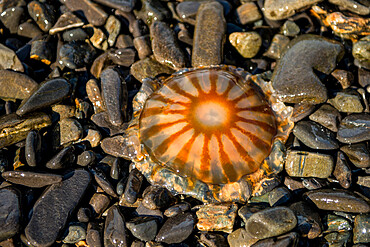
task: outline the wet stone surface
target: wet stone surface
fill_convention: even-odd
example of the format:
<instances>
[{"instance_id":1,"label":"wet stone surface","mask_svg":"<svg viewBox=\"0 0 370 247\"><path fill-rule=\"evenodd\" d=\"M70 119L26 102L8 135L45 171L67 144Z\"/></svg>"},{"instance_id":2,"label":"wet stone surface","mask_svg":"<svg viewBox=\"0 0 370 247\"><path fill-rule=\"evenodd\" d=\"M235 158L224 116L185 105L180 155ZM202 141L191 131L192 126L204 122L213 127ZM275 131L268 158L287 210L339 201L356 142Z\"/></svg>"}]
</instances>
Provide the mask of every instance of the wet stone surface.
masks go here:
<instances>
[{"instance_id":1,"label":"wet stone surface","mask_svg":"<svg viewBox=\"0 0 370 247\"><path fill-rule=\"evenodd\" d=\"M19 193L15 190L9 187L9 188L0 189L0 198L1 202L0 207L0 226L2 226L0 229L0 241L2 241L12 237L19 231L20 227L20 220L21 216L20 205Z\"/></svg>"}]
</instances>

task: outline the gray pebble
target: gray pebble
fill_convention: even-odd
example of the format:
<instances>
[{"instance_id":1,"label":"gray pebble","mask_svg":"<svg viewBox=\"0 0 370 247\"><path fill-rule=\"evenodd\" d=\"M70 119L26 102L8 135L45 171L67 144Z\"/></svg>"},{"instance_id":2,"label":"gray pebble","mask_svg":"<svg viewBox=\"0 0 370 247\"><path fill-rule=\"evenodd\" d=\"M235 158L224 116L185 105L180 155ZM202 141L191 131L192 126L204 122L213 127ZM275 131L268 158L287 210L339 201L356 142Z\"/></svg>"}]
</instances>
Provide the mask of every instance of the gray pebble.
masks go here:
<instances>
[{"instance_id":1,"label":"gray pebble","mask_svg":"<svg viewBox=\"0 0 370 247\"><path fill-rule=\"evenodd\" d=\"M175 201L175 199L171 193L165 188L157 186L149 186L144 190L143 195L142 205L152 210L163 208L168 206Z\"/></svg>"},{"instance_id":2,"label":"gray pebble","mask_svg":"<svg viewBox=\"0 0 370 247\"><path fill-rule=\"evenodd\" d=\"M271 207L278 206L286 203L291 199L291 195L288 189L284 187L278 187L274 189L269 193L269 203Z\"/></svg>"},{"instance_id":3,"label":"gray pebble","mask_svg":"<svg viewBox=\"0 0 370 247\"><path fill-rule=\"evenodd\" d=\"M78 154L77 160L77 164L81 166L86 166L90 165L94 163L96 159L96 153L90 150L86 150L88 151L85 151L79 155Z\"/></svg>"},{"instance_id":4,"label":"gray pebble","mask_svg":"<svg viewBox=\"0 0 370 247\"><path fill-rule=\"evenodd\" d=\"M133 204L136 200L140 191L144 176L136 169L132 169L130 173L127 181L125 190L123 195L126 202Z\"/></svg>"},{"instance_id":5,"label":"gray pebble","mask_svg":"<svg viewBox=\"0 0 370 247\"><path fill-rule=\"evenodd\" d=\"M29 166L33 167L37 166L37 165L41 158L40 152L41 150L41 137L38 131L30 131L27 136L26 140L25 151L25 155L27 163Z\"/></svg>"},{"instance_id":6,"label":"gray pebble","mask_svg":"<svg viewBox=\"0 0 370 247\"><path fill-rule=\"evenodd\" d=\"M18 184L33 188L41 188L45 186L58 183L62 181L62 177L61 175L46 173L42 173L27 171L7 171L2 173L2 177L8 181L12 183Z\"/></svg>"},{"instance_id":7,"label":"gray pebble","mask_svg":"<svg viewBox=\"0 0 370 247\"><path fill-rule=\"evenodd\" d=\"M283 51L286 47L289 44L290 40L289 38L281 34L275 34L268 49L263 55L270 58L275 59L280 59L281 56Z\"/></svg>"},{"instance_id":8,"label":"gray pebble","mask_svg":"<svg viewBox=\"0 0 370 247\"><path fill-rule=\"evenodd\" d=\"M360 143L356 144L343 146L341 147L341 151L343 151L354 165L359 168L366 168L370 167L370 153L368 148L366 144L364 143Z\"/></svg>"},{"instance_id":9,"label":"gray pebble","mask_svg":"<svg viewBox=\"0 0 370 247\"><path fill-rule=\"evenodd\" d=\"M369 233L370 225L370 215L368 214L359 214L361 215L357 215L355 219L353 233L353 241L355 244L360 243L370 243L370 231Z\"/></svg>"},{"instance_id":10,"label":"gray pebble","mask_svg":"<svg viewBox=\"0 0 370 247\"><path fill-rule=\"evenodd\" d=\"M24 70L24 68L21 62L17 56L14 51L7 47L2 44L0 44L0 68L1 70L10 69L16 71L23 72Z\"/></svg>"},{"instance_id":11,"label":"gray pebble","mask_svg":"<svg viewBox=\"0 0 370 247\"><path fill-rule=\"evenodd\" d=\"M61 150L53 157L47 162L45 166L50 169L59 169L66 168L72 165L75 160L74 150L75 150L73 146L67 146Z\"/></svg>"},{"instance_id":12,"label":"gray pebble","mask_svg":"<svg viewBox=\"0 0 370 247\"><path fill-rule=\"evenodd\" d=\"M365 113L363 114L351 114L344 118L340 123L339 129L337 134L337 138L340 142L349 144L351 143L355 143L370 140L370 115Z\"/></svg>"},{"instance_id":13,"label":"gray pebble","mask_svg":"<svg viewBox=\"0 0 370 247\"><path fill-rule=\"evenodd\" d=\"M298 245L299 239L299 234L295 232L291 232L277 237L271 238L266 239L258 241L257 243L253 244L253 247L257 247L274 246L294 246Z\"/></svg>"},{"instance_id":14,"label":"gray pebble","mask_svg":"<svg viewBox=\"0 0 370 247\"><path fill-rule=\"evenodd\" d=\"M330 105L324 103L321 107L309 116L309 119L318 123L330 130L334 132L338 132L338 125L341 119L341 115L340 115L339 111Z\"/></svg>"},{"instance_id":15,"label":"gray pebble","mask_svg":"<svg viewBox=\"0 0 370 247\"><path fill-rule=\"evenodd\" d=\"M297 225L297 229L303 237L307 237L309 239L314 239L318 237L322 232L323 227L320 216L316 209L315 209L311 207L306 203L302 201L298 202L296 202L291 205L290 204L290 209L294 212L296 216L298 221Z\"/></svg>"},{"instance_id":16,"label":"gray pebble","mask_svg":"<svg viewBox=\"0 0 370 247\"><path fill-rule=\"evenodd\" d=\"M63 4L70 10L73 12L74 11L82 11L84 14L89 23L90 23L95 26L100 26L104 25L106 20L108 16L104 10L99 6L89 0L77 0L79 1L73 0L63 0Z\"/></svg>"},{"instance_id":17,"label":"gray pebble","mask_svg":"<svg viewBox=\"0 0 370 247\"><path fill-rule=\"evenodd\" d=\"M0 19L4 26L8 29L9 29L10 33L15 34L17 33L20 22L23 17L24 13L24 8L22 7L14 7L7 9L2 12L1 11Z\"/></svg>"},{"instance_id":18,"label":"gray pebble","mask_svg":"<svg viewBox=\"0 0 370 247\"><path fill-rule=\"evenodd\" d=\"M195 221L194 216L190 213L183 213L170 218L168 218L157 234L155 241L159 242L163 242L169 244L176 243L180 243L189 237L193 230Z\"/></svg>"},{"instance_id":19,"label":"gray pebble","mask_svg":"<svg viewBox=\"0 0 370 247\"><path fill-rule=\"evenodd\" d=\"M104 247L126 246L128 246L128 242L126 232L125 221L124 217L120 211L120 209L115 205L113 205L113 206L109 208L105 221L104 234Z\"/></svg>"},{"instance_id":20,"label":"gray pebble","mask_svg":"<svg viewBox=\"0 0 370 247\"><path fill-rule=\"evenodd\" d=\"M19 193L15 190L10 187L1 189L0 190L0 242L7 239L12 237L17 234L20 228L21 213L20 208L20 202Z\"/></svg>"},{"instance_id":21,"label":"gray pebble","mask_svg":"<svg viewBox=\"0 0 370 247\"><path fill-rule=\"evenodd\" d=\"M134 218L128 222L126 222L126 228L130 230L134 237L135 237L143 241L149 241L154 240L155 237L157 233L158 227L157 221L156 218L152 217L137 217L135 218Z\"/></svg>"},{"instance_id":22,"label":"gray pebble","mask_svg":"<svg viewBox=\"0 0 370 247\"><path fill-rule=\"evenodd\" d=\"M100 193L94 193L89 202L89 204L93 211L94 215L98 217L99 216L107 209L110 203L110 201L109 197L104 194Z\"/></svg>"},{"instance_id":23,"label":"gray pebble","mask_svg":"<svg viewBox=\"0 0 370 247\"><path fill-rule=\"evenodd\" d=\"M62 36L64 41L66 42L77 41L82 41L88 38L88 34L81 28L75 28L77 29L73 29L64 31Z\"/></svg>"}]
</instances>

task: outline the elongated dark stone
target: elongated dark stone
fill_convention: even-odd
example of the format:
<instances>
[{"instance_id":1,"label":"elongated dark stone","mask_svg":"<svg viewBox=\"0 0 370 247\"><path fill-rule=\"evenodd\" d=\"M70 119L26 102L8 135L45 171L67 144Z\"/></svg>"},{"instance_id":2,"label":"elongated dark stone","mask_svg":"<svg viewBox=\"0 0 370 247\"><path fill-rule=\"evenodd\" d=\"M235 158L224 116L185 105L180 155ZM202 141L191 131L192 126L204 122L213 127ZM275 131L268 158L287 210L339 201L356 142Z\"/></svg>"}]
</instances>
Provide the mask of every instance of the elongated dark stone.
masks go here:
<instances>
[{"instance_id":1,"label":"elongated dark stone","mask_svg":"<svg viewBox=\"0 0 370 247\"><path fill-rule=\"evenodd\" d=\"M46 173L41 173L22 171L9 171L2 173L3 178L4 178L8 181L13 183L35 188L39 188L52 184L58 183L62 181L62 177L61 175Z\"/></svg>"},{"instance_id":2,"label":"elongated dark stone","mask_svg":"<svg viewBox=\"0 0 370 247\"><path fill-rule=\"evenodd\" d=\"M41 137L37 131L30 131L32 132L28 133L26 140L25 153L27 164L30 166L35 167L40 159L40 157L39 153L41 149Z\"/></svg>"}]
</instances>

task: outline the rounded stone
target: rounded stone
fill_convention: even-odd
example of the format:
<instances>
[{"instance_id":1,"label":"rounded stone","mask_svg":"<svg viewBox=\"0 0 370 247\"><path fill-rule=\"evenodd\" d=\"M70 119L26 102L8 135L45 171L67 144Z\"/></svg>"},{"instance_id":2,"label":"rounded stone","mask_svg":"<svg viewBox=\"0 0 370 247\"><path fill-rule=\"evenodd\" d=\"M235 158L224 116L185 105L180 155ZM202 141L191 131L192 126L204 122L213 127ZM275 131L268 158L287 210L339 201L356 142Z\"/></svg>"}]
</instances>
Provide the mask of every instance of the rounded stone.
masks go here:
<instances>
[{"instance_id":1,"label":"rounded stone","mask_svg":"<svg viewBox=\"0 0 370 247\"><path fill-rule=\"evenodd\" d=\"M370 243L370 215L368 214L360 214L355 217L353 232L353 241L355 244L360 243Z\"/></svg>"},{"instance_id":2,"label":"rounded stone","mask_svg":"<svg viewBox=\"0 0 370 247\"><path fill-rule=\"evenodd\" d=\"M262 44L262 39L260 35L256 32L235 32L230 34L229 39L230 42L236 49L244 58L251 58L255 56L256 56L259 51Z\"/></svg>"}]
</instances>

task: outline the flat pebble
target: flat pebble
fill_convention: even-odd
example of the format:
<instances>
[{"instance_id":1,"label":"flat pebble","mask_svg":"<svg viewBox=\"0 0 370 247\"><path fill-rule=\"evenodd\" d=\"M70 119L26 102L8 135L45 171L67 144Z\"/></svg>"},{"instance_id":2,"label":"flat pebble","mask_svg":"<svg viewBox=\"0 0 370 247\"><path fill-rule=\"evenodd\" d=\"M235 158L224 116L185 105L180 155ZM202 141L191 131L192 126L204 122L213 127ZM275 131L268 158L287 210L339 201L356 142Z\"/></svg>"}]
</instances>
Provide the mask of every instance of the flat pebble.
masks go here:
<instances>
[{"instance_id":1,"label":"flat pebble","mask_svg":"<svg viewBox=\"0 0 370 247\"><path fill-rule=\"evenodd\" d=\"M170 12L163 6L161 1L157 0L140 0L141 2L141 9L138 11L134 10L135 15L139 18L141 19L149 26L156 20L160 21L168 19L170 16Z\"/></svg>"},{"instance_id":2,"label":"flat pebble","mask_svg":"<svg viewBox=\"0 0 370 247\"><path fill-rule=\"evenodd\" d=\"M271 207L278 206L286 203L291 199L291 195L288 189L284 187L278 187L274 189L269 193L269 203Z\"/></svg>"},{"instance_id":3,"label":"flat pebble","mask_svg":"<svg viewBox=\"0 0 370 247\"><path fill-rule=\"evenodd\" d=\"M113 206L109 208L105 221L104 234L104 246L107 247L123 246L128 246L128 242L126 234L125 220L124 217L120 211L120 209L115 205L113 205Z\"/></svg>"},{"instance_id":4,"label":"flat pebble","mask_svg":"<svg viewBox=\"0 0 370 247\"><path fill-rule=\"evenodd\" d=\"M281 28L281 32L286 36L291 37L297 36L300 32L300 29L298 25L293 21L288 20L286 21L285 21Z\"/></svg>"},{"instance_id":5,"label":"flat pebble","mask_svg":"<svg viewBox=\"0 0 370 247\"><path fill-rule=\"evenodd\" d=\"M24 68L21 62L17 56L14 51L7 47L2 44L0 44L0 68L1 70L10 69L16 71L23 72L24 70Z\"/></svg>"},{"instance_id":6,"label":"flat pebble","mask_svg":"<svg viewBox=\"0 0 370 247\"><path fill-rule=\"evenodd\" d=\"M41 152L41 137L38 131L30 131L27 136L26 140L25 151L25 155L27 163L29 166L33 167L37 166L38 162L41 160L40 150Z\"/></svg>"},{"instance_id":7,"label":"flat pebble","mask_svg":"<svg viewBox=\"0 0 370 247\"><path fill-rule=\"evenodd\" d=\"M336 138L335 134L331 131L320 125L312 121L299 121L294 127L293 132L296 137L303 143L307 146L313 149L333 150L339 148Z\"/></svg>"},{"instance_id":8,"label":"flat pebble","mask_svg":"<svg viewBox=\"0 0 370 247\"><path fill-rule=\"evenodd\" d=\"M59 102L68 96L70 92L71 86L68 81L62 78L57 78L46 81L39 85L39 87L33 91L33 93L27 98L23 100L16 113L21 116L34 111L47 107Z\"/></svg>"},{"instance_id":9,"label":"flat pebble","mask_svg":"<svg viewBox=\"0 0 370 247\"><path fill-rule=\"evenodd\" d=\"M137 1L135 0L95 0L95 2L97 2L101 4L112 8L121 10L127 12L131 12L134 7Z\"/></svg>"},{"instance_id":10,"label":"flat pebble","mask_svg":"<svg viewBox=\"0 0 370 247\"><path fill-rule=\"evenodd\" d=\"M6 188L0 189L0 202L1 200L0 207L0 242L9 238L13 237L19 231L20 227L21 214L20 207L20 200L18 191L10 187Z\"/></svg>"},{"instance_id":11,"label":"flat pebble","mask_svg":"<svg viewBox=\"0 0 370 247\"><path fill-rule=\"evenodd\" d=\"M157 61L163 64L171 67L175 69L185 68L186 64L186 58L184 53L178 43L175 34L168 24L164 22L158 21L154 21L150 28L151 45L153 50L154 57Z\"/></svg>"},{"instance_id":12,"label":"flat pebble","mask_svg":"<svg viewBox=\"0 0 370 247\"><path fill-rule=\"evenodd\" d=\"M109 181L104 172L97 168L93 169L89 169L92 173L96 182L104 192L111 196L115 198L118 198L118 196L111 182Z\"/></svg>"},{"instance_id":13,"label":"flat pebble","mask_svg":"<svg viewBox=\"0 0 370 247\"><path fill-rule=\"evenodd\" d=\"M202 205L196 213L198 219L197 228L201 231L221 231L231 233L233 228L237 210L237 204L226 203L224 204L208 204Z\"/></svg>"},{"instance_id":14,"label":"flat pebble","mask_svg":"<svg viewBox=\"0 0 370 247\"><path fill-rule=\"evenodd\" d=\"M170 218L168 218L160 229L155 239L155 241L159 242L163 242L169 244L176 243L180 243L189 237L193 230L195 222L194 216L190 213L182 213Z\"/></svg>"},{"instance_id":15,"label":"flat pebble","mask_svg":"<svg viewBox=\"0 0 370 247\"><path fill-rule=\"evenodd\" d=\"M64 31L62 36L64 41L66 42L77 41L82 41L88 38L88 34L81 28L74 28L76 29L72 29L65 31Z\"/></svg>"},{"instance_id":16,"label":"flat pebble","mask_svg":"<svg viewBox=\"0 0 370 247\"><path fill-rule=\"evenodd\" d=\"M82 137L83 131L82 125L75 119L71 118L66 118L59 121L58 124L60 136L60 145L64 145L78 140Z\"/></svg>"},{"instance_id":17,"label":"flat pebble","mask_svg":"<svg viewBox=\"0 0 370 247\"><path fill-rule=\"evenodd\" d=\"M370 140L370 115L365 113L363 114L351 114L346 117L340 122L339 129L337 134L337 138L340 142L349 144L352 143L356 143L364 141Z\"/></svg>"},{"instance_id":18,"label":"flat pebble","mask_svg":"<svg viewBox=\"0 0 370 247\"><path fill-rule=\"evenodd\" d=\"M89 202L89 204L92 209L95 216L100 216L108 207L110 203L110 201L109 197L104 194L100 193L94 193Z\"/></svg>"},{"instance_id":19,"label":"flat pebble","mask_svg":"<svg viewBox=\"0 0 370 247\"><path fill-rule=\"evenodd\" d=\"M271 237L280 235L290 231L297 225L297 220L292 210L286 207L280 207L276 207L263 210L256 213L251 216L245 223L245 228L248 233L255 238L259 239L263 239Z\"/></svg>"},{"instance_id":20,"label":"flat pebble","mask_svg":"<svg viewBox=\"0 0 370 247\"><path fill-rule=\"evenodd\" d=\"M353 44L352 50L352 54L355 59L355 65L357 65L359 67L363 67L367 69L370 69L370 35L360 39L359 41Z\"/></svg>"},{"instance_id":21,"label":"flat pebble","mask_svg":"<svg viewBox=\"0 0 370 247\"><path fill-rule=\"evenodd\" d=\"M135 218L134 218L128 222L126 222L126 226L128 230L132 233L133 236L143 241L149 241L153 240L156 236L158 229L157 219L153 217L137 217Z\"/></svg>"},{"instance_id":22,"label":"flat pebble","mask_svg":"<svg viewBox=\"0 0 370 247\"><path fill-rule=\"evenodd\" d=\"M324 225L326 229L326 232L330 232L337 231L335 232L344 231L352 231L352 227L348 219L345 218L337 215L331 214L327 214L323 220Z\"/></svg>"},{"instance_id":23,"label":"flat pebble","mask_svg":"<svg viewBox=\"0 0 370 247\"><path fill-rule=\"evenodd\" d=\"M77 164L81 166L85 166L92 165L93 163L96 159L96 155L93 151L89 150L87 150L83 152L77 157Z\"/></svg>"},{"instance_id":24,"label":"flat pebble","mask_svg":"<svg viewBox=\"0 0 370 247\"><path fill-rule=\"evenodd\" d=\"M227 239L230 246L231 247L240 247L251 246L257 242L259 240L251 236L244 228L241 228L237 229L228 235Z\"/></svg>"},{"instance_id":25,"label":"flat pebble","mask_svg":"<svg viewBox=\"0 0 370 247\"><path fill-rule=\"evenodd\" d=\"M23 37L29 38L33 38L42 35L42 32L39 27L32 22L26 21L28 22L21 23L18 27L17 34Z\"/></svg>"},{"instance_id":26,"label":"flat pebble","mask_svg":"<svg viewBox=\"0 0 370 247\"><path fill-rule=\"evenodd\" d=\"M328 100L328 102L341 112L350 113L359 113L363 112L363 108L360 95L355 91L354 90L350 90L348 91L344 91L336 93L335 97Z\"/></svg>"},{"instance_id":27,"label":"flat pebble","mask_svg":"<svg viewBox=\"0 0 370 247\"><path fill-rule=\"evenodd\" d=\"M37 24L41 30L45 31L46 32L50 30L53 26L56 20L55 21L55 16L53 6L48 4L48 3L36 1L31 1L27 6L29 15L30 15Z\"/></svg>"},{"instance_id":28,"label":"flat pebble","mask_svg":"<svg viewBox=\"0 0 370 247\"><path fill-rule=\"evenodd\" d=\"M334 161L332 156L325 154L311 152L301 151L288 151L285 165L285 169L289 176L296 177L311 177L326 178L330 176L333 170L334 166Z\"/></svg>"},{"instance_id":29,"label":"flat pebble","mask_svg":"<svg viewBox=\"0 0 370 247\"><path fill-rule=\"evenodd\" d=\"M24 15L24 8L22 7L13 7L3 11L1 14L0 19L3 24L12 34L16 34L18 30L18 27Z\"/></svg>"},{"instance_id":30,"label":"flat pebble","mask_svg":"<svg viewBox=\"0 0 370 247\"><path fill-rule=\"evenodd\" d=\"M354 80L354 75L349 71L338 69L336 69L330 74L334 77L339 81L343 89L345 89L349 87L353 84Z\"/></svg>"},{"instance_id":31,"label":"flat pebble","mask_svg":"<svg viewBox=\"0 0 370 247\"><path fill-rule=\"evenodd\" d=\"M229 35L229 41L244 58L251 58L255 56L258 52L260 48L262 43L262 39L260 35L256 32L234 32Z\"/></svg>"},{"instance_id":32,"label":"flat pebble","mask_svg":"<svg viewBox=\"0 0 370 247\"><path fill-rule=\"evenodd\" d=\"M329 0L330 3L335 4L345 9L357 14L362 15L368 15L370 12L369 6L366 6L360 3L360 1L350 0Z\"/></svg>"},{"instance_id":33,"label":"flat pebble","mask_svg":"<svg viewBox=\"0 0 370 247\"><path fill-rule=\"evenodd\" d=\"M108 43L110 47L114 46L114 45L116 41L117 37L121 30L121 22L113 15L112 15L108 17L108 18L105 25L105 29L106 29L109 35L108 38Z\"/></svg>"},{"instance_id":34,"label":"flat pebble","mask_svg":"<svg viewBox=\"0 0 370 247\"><path fill-rule=\"evenodd\" d=\"M135 48L138 53L138 57L141 59L143 59L151 55L152 55L152 50L150 36L148 35L144 35L142 36L136 37L133 39L133 43Z\"/></svg>"},{"instance_id":35,"label":"flat pebble","mask_svg":"<svg viewBox=\"0 0 370 247\"><path fill-rule=\"evenodd\" d=\"M131 204L135 203L136 200L140 191L144 177L143 176L137 169L133 169L130 173L128 178L123 196L124 196L124 201L125 201Z\"/></svg>"},{"instance_id":36,"label":"flat pebble","mask_svg":"<svg viewBox=\"0 0 370 247\"><path fill-rule=\"evenodd\" d=\"M303 119L312 113L315 109L315 105L307 103L296 103L293 108L293 113L291 117L291 119L293 122L297 122Z\"/></svg>"},{"instance_id":37,"label":"flat pebble","mask_svg":"<svg viewBox=\"0 0 370 247\"><path fill-rule=\"evenodd\" d=\"M289 208L293 211L297 218L297 229L303 237L307 237L309 239L314 239L316 238L322 233L323 227L319 213L317 212L315 208L310 207L310 205L305 202L301 201L300 202L296 202L290 205Z\"/></svg>"},{"instance_id":38,"label":"flat pebble","mask_svg":"<svg viewBox=\"0 0 370 247\"><path fill-rule=\"evenodd\" d=\"M341 44L335 41L327 39L314 35L305 34L298 37L290 42L286 51L282 57L278 62L272 77L272 84L281 100L290 103L306 103L317 104L325 102L327 99L327 91L325 86L315 74L314 69L329 75L336 66L338 60L340 60L343 55L343 48ZM297 62L296 57L301 57ZM300 78L300 80L296 80L295 78Z\"/></svg>"},{"instance_id":39,"label":"flat pebble","mask_svg":"<svg viewBox=\"0 0 370 247\"><path fill-rule=\"evenodd\" d=\"M176 204L170 207L165 210L164 215L167 217L172 217L180 213L188 211L190 208L190 204L187 202L183 202Z\"/></svg>"},{"instance_id":40,"label":"flat pebble","mask_svg":"<svg viewBox=\"0 0 370 247\"><path fill-rule=\"evenodd\" d=\"M136 62L132 65L130 69L130 73L139 81L142 82L145 78L154 77L160 74L171 74L175 71L174 70L167 66L161 64L155 60L151 58L146 58Z\"/></svg>"},{"instance_id":41,"label":"flat pebble","mask_svg":"<svg viewBox=\"0 0 370 247\"><path fill-rule=\"evenodd\" d=\"M75 159L74 150L75 150L73 146L68 146L64 148L63 148L48 161L45 166L50 169L60 169L70 167L73 163Z\"/></svg>"},{"instance_id":42,"label":"flat pebble","mask_svg":"<svg viewBox=\"0 0 370 247\"><path fill-rule=\"evenodd\" d=\"M196 18L196 22L194 34L194 38L192 56L192 67L220 64L222 62L223 44L225 36L226 28L226 22L223 13L223 8L221 4L217 2L205 2L199 7Z\"/></svg>"},{"instance_id":43,"label":"flat pebble","mask_svg":"<svg viewBox=\"0 0 370 247\"><path fill-rule=\"evenodd\" d=\"M63 13L58 19L54 25L49 31L50 34L53 35L59 32L74 28L80 27L84 25L84 22L74 14L71 12L65 12L67 13Z\"/></svg>"},{"instance_id":44,"label":"flat pebble","mask_svg":"<svg viewBox=\"0 0 370 247\"><path fill-rule=\"evenodd\" d=\"M351 186L352 180L352 173L350 168L347 162L345 155L340 151L338 151L337 155L337 159L334 171L333 170L333 174L343 188L347 189Z\"/></svg>"},{"instance_id":45,"label":"flat pebble","mask_svg":"<svg viewBox=\"0 0 370 247\"><path fill-rule=\"evenodd\" d=\"M164 188L157 186L149 186L144 190L143 195L142 205L148 208L149 209L153 210L162 208L167 207L175 201L175 199L171 193L165 188Z\"/></svg>"},{"instance_id":46,"label":"flat pebble","mask_svg":"<svg viewBox=\"0 0 370 247\"><path fill-rule=\"evenodd\" d=\"M257 6L254 2L248 2L241 4L236 10L236 15L240 23L240 24L244 25L247 24L252 23L261 19L263 17L262 16Z\"/></svg>"},{"instance_id":47,"label":"flat pebble","mask_svg":"<svg viewBox=\"0 0 370 247\"><path fill-rule=\"evenodd\" d=\"M127 67L130 67L135 61L136 52L131 48L119 48L121 49L112 50L108 52L108 59L109 59L115 64Z\"/></svg>"},{"instance_id":48,"label":"flat pebble","mask_svg":"<svg viewBox=\"0 0 370 247\"><path fill-rule=\"evenodd\" d=\"M88 224L86 238L86 243L91 247L103 247L103 230L102 230L104 226L101 224L95 222L91 222Z\"/></svg>"},{"instance_id":49,"label":"flat pebble","mask_svg":"<svg viewBox=\"0 0 370 247\"><path fill-rule=\"evenodd\" d=\"M7 171L2 173L2 177L8 181L12 183L23 185L29 187L36 188L40 188L49 185L61 182L63 177L60 175L47 173L43 173L24 171Z\"/></svg>"},{"instance_id":50,"label":"flat pebble","mask_svg":"<svg viewBox=\"0 0 370 247\"><path fill-rule=\"evenodd\" d=\"M19 73L13 71L5 70L0 70L0 97L10 99L20 99L22 100L30 96L32 92L38 85L34 80L25 74Z\"/></svg>"},{"instance_id":51,"label":"flat pebble","mask_svg":"<svg viewBox=\"0 0 370 247\"><path fill-rule=\"evenodd\" d=\"M370 243L370 215L368 214L360 214L355 217L353 232L353 241L355 244L360 243Z\"/></svg>"},{"instance_id":52,"label":"flat pebble","mask_svg":"<svg viewBox=\"0 0 370 247\"><path fill-rule=\"evenodd\" d=\"M70 42L65 44L60 48L59 53L60 60L59 61L60 64L67 67L67 68L74 69L83 67L92 62L95 55L95 51L93 47L89 44L85 42L79 41L75 41L77 42Z\"/></svg>"},{"instance_id":53,"label":"flat pebble","mask_svg":"<svg viewBox=\"0 0 370 247\"><path fill-rule=\"evenodd\" d=\"M64 243L70 244L74 244L82 240L85 240L86 238L86 226L83 224L75 223L73 223L69 225L65 233L65 236L62 241Z\"/></svg>"},{"instance_id":54,"label":"flat pebble","mask_svg":"<svg viewBox=\"0 0 370 247\"><path fill-rule=\"evenodd\" d=\"M309 116L309 119L318 123L330 130L334 132L338 132L338 126L341 119L341 115L340 115L339 111L330 105L326 104L323 104L322 106Z\"/></svg>"},{"instance_id":55,"label":"flat pebble","mask_svg":"<svg viewBox=\"0 0 370 247\"><path fill-rule=\"evenodd\" d=\"M360 196L350 191L337 189L338 190L328 189L322 189L318 190L312 191L305 193L305 195L309 200L313 202L319 209L326 210L338 211L352 213L366 213L370 212L370 205Z\"/></svg>"},{"instance_id":56,"label":"flat pebble","mask_svg":"<svg viewBox=\"0 0 370 247\"><path fill-rule=\"evenodd\" d=\"M356 167L361 168L366 168L370 167L370 153L368 148L366 144L364 143L358 143L356 144L343 146L341 147L341 151L343 151L349 159Z\"/></svg>"},{"instance_id":57,"label":"flat pebble","mask_svg":"<svg viewBox=\"0 0 370 247\"><path fill-rule=\"evenodd\" d=\"M107 13L100 7L96 5L96 4L89 0L62 0L61 2L69 9L73 12L74 11L82 11L89 22L90 23L96 26L100 26L104 25L105 22L108 17Z\"/></svg>"},{"instance_id":58,"label":"flat pebble","mask_svg":"<svg viewBox=\"0 0 370 247\"><path fill-rule=\"evenodd\" d=\"M316 3L322 1L320 0L266 0L264 3L264 7L263 9L265 17L272 20L280 20L285 19L293 15L298 11L303 8L308 7Z\"/></svg>"},{"instance_id":59,"label":"flat pebble","mask_svg":"<svg viewBox=\"0 0 370 247\"><path fill-rule=\"evenodd\" d=\"M83 170L75 170L69 174L70 176L59 184L51 185L43 194L33 207L33 213L25 231L26 236L32 245L37 246L44 247L52 245L56 240L61 231L65 226L69 217L74 209L80 201L90 183L91 178L89 173Z\"/></svg>"}]
</instances>

